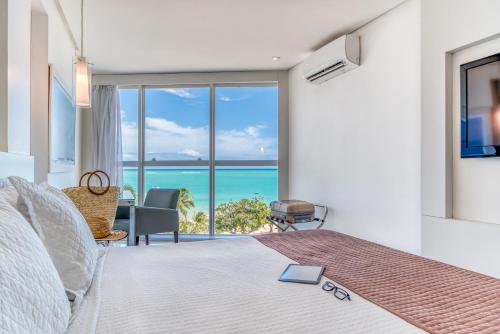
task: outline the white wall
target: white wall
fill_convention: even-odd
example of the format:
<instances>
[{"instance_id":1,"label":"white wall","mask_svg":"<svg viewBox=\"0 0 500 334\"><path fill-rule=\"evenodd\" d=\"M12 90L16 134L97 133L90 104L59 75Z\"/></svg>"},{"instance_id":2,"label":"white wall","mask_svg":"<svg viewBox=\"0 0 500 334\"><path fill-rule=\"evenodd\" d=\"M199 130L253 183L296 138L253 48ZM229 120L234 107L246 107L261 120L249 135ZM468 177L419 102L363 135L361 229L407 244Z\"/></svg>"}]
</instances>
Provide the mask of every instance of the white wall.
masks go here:
<instances>
[{"instance_id":1,"label":"white wall","mask_svg":"<svg viewBox=\"0 0 500 334\"><path fill-rule=\"evenodd\" d=\"M46 12L49 18L49 45L48 52L49 62L62 82L67 91L72 92L72 84L73 62L76 54L74 40L74 32L67 29L64 20L66 14L63 10L62 12L57 8L54 0L41 0L44 6Z\"/></svg>"},{"instance_id":2,"label":"white wall","mask_svg":"<svg viewBox=\"0 0 500 334\"><path fill-rule=\"evenodd\" d=\"M452 60L449 54L498 34L500 30L500 22L497 16L492 14L500 12L500 2L496 0L484 0L477 2L466 0L422 0L422 174L422 207L424 216L449 217L452 213L452 197L451 193L452 177L451 167L452 163L451 126L451 79L450 70Z\"/></svg>"},{"instance_id":3,"label":"white wall","mask_svg":"<svg viewBox=\"0 0 500 334\"><path fill-rule=\"evenodd\" d=\"M355 32L361 37L361 67L318 86L309 84L302 76L302 68L300 64L289 72L290 152L290 197L328 204L331 211L328 221L328 228L414 253L420 253L420 15L420 1L410 0Z\"/></svg>"},{"instance_id":4,"label":"white wall","mask_svg":"<svg viewBox=\"0 0 500 334\"><path fill-rule=\"evenodd\" d=\"M30 0L0 0L0 151L8 151L20 154L28 155L30 151L30 27L30 18L31 4Z\"/></svg>"},{"instance_id":5,"label":"white wall","mask_svg":"<svg viewBox=\"0 0 500 334\"><path fill-rule=\"evenodd\" d=\"M500 224L500 159L496 158L485 159L481 158L475 158L461 159L460 147L461 137L460 129L461 121L460 76L460 65L495 54L500 53L500 37L493 40L462 50L453 54L452 70L453 80L452 105L453 123L452 127L453 139L453 184L452 188L453 192L452 207L453 218L474 221L495 223ZM481 90L488 95L484 98L490 98L491 88L488 80L483 80ZM490 79L500 79L500 67L496 73L487 72L483 75L490 75ZM470 98L469 103L474 103Z\"/></svg>"},{"instance_id":6,"label":"white wall","mask_svg":"<svg viewBox=\"0 0 500 334\"><path fill-rule=\"evenodd\" d=\"M47 180L58 187L73 185L80 172L80 125L80 114L77 115L76 144L77 163L74 169L67 173L48 174L48 138L49 134L48 123L49 112L45 105L47 90L46 82L49 78L45 75L48 62L52 64L55 71L67 89L72 92L72 64L75 53L75 44L71 32L66 29L61 11L56 7L57 2L52 0L0 0L0 47L0 132L0 150L35 156L35 177L37 182ZM31 54L31 10L47 16L48 22L39 30L35 30L33 44L35 53ZM36 65L33 71L33 88L31 81L31 62ZM31 109L31 95L35 98Z\"/></svg>"},{"instance_id":7,"label":"white wall","mask_svg":"<svg viewBox=\"0 0 500 334\"><path fill-rule=\"evenodd\" d=\"M452 143L453 59L451 54L496 36L500 33L500 21L495 13L500 13L500 2L496 0L471 1L467 0L422 0L422 215L422 255L467 268L483 272L500 277L500 262L494 259L494 254L499 254L500 225L450 219L452 215L453 191L453 147ZM480 196L476 201L484 200Z\"/></svg>"},{"instance_id":8,"label":"white wall","mask_svg":"<svg viewBox=\"0 0 500 334\"><path fill-rule=\"evenodd\" d=\"M7 13L8 4L8 0L0 0L0 152L8 150L8 98L7 100L8 92L8 17Z\"/></svg>"},{"instance_id":9,"label":"white wall","mask_svg":"<svg viewBox=\"0 0 500 334\"><path fill-rule=\"evenodd\" d=\"M5 178L9 176L19 176L24 178L30 181L34 181L34 161L33 157L25 154L16 154L4 152L0 152L0 179Z\"/></svg>"},{"instance_id":10,"label":"white wall","mask_svg":"<svg viewBox=\"0 0 500 334\"><path fill-rule=\"evenodd\" d=\"M75 56L75 43L74 32L67 29L64 20L66 13L56 6L56 1L50 0L40 0L43 9L48 18L48 63L52 65L52 69L55 74L62 83L68 92L72 92L73 61ZM48 173L46 178L50 184L59 187L74 186L80 173L81 157L81 111L77 110L76 120L75 149L76 164L74 168L68 172L58 173ZM49 135L49 128L45 126L43 130L40 134L39 140L46 140ZM48 172L48 166L39 164L38 169L36 174L41 175ZM45 115L39 115L39 117L49 117L48 108Z\"/></svg>"},{"instance_id":11,"label":"white wall","mask_svg":"<svg viewBox=\"0 0 500 334\"><path fill-rule=\"evenodd\" d=\"M500 229L497 224L485 223L425 216L423 216L422 223L422 255L433 259L478 272L495 277L500 278L500 263L499 259L500 249Z\"/></svg>"}]
</instances>

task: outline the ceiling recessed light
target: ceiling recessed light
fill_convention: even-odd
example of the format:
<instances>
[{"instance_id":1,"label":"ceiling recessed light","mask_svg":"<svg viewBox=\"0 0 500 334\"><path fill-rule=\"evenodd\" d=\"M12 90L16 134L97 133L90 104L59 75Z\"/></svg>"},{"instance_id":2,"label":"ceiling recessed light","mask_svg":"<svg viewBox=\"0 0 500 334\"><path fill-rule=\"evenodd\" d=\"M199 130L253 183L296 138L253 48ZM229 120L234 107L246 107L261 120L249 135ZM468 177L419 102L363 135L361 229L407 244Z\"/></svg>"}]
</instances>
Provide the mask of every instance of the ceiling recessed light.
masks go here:
<instances>
[{"instance_id":1,"label":"ceiling recessed light","mask_svg":"<svg viewBox=\"0 0 500 334\"><path fill-rule=\"evenodd\" d=\"M273 61L277 61L281 59L279 56L273 56L272 59Z\"/></svg>"}]
</instances>

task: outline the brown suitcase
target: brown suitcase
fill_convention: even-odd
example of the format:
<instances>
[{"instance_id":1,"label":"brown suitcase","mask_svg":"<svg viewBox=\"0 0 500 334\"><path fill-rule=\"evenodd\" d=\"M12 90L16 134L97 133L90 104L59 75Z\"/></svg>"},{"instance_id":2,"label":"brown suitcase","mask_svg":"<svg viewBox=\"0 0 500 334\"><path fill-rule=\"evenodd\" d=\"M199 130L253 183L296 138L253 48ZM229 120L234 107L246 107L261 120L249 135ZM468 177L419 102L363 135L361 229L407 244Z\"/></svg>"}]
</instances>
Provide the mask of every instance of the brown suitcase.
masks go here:
<instances>
[{"instance_id":1,"label":"brown suitcase","mask_svg":"<svg viewBox=\"0 0 500 334\"><path fill-rule=\"evenodd\" d=\"M312 221L314 218L315 208L313 204L305 201L297 200L278 200L270 203L271 211L271 216L276 219L284 220L290 223L295 223L299 222Z\"/></svg>"}]
</instances>

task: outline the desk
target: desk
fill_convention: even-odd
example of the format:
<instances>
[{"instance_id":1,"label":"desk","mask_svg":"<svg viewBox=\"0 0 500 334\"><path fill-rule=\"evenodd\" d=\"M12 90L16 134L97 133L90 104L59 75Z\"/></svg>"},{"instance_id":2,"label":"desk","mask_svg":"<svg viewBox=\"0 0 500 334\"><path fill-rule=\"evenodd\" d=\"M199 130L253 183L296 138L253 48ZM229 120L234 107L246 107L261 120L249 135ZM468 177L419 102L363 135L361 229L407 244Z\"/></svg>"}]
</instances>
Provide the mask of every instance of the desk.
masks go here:
<instances>
[{"instance_id":1,"label":"desk","mask_svg":"<svg viewBox=\"0 0 500 334\"><path fill-rule=\"evenodd\" d=\"M124 190L119 200L119 206L128 206L130 211L129 216L129 230L127 240L127 246L135 246L135 199L133 195L130 191L126 190Z\"/></svg>"}]
</instances>

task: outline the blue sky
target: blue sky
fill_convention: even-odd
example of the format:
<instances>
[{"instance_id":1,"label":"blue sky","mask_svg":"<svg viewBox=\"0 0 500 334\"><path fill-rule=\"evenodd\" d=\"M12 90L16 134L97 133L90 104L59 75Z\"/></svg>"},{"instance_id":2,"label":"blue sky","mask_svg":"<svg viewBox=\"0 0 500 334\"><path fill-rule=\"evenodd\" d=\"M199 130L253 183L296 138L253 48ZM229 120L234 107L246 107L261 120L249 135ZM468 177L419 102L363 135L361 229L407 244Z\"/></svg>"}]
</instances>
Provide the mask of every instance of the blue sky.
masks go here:
<instances>
[{"instance_id":1,"label":"blue sky","mask_svg":"<svg viewBox=\"0 0 500 334\"><path fill-rule=\"evenodd\" d=\"M145 91L146 141L146 159L169 160L179 160L208 159L209 111L209 90L206 86L194 88L150 88ZM277 159L277 126L278 94L277 87L217 87L216 92L216 159L251 159L260 160ZM138 94L136 90L120 90L120 100L122 115L123 149L125 160L135 160L137 155L137 124Z\"/></svg>"}]
</instances>

